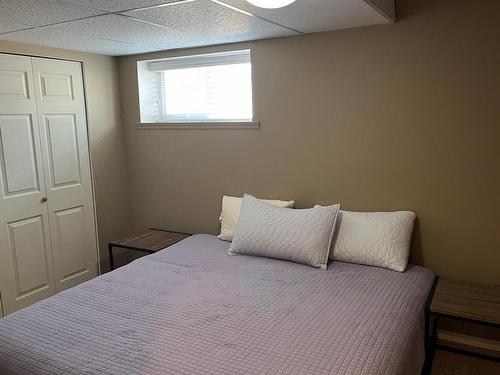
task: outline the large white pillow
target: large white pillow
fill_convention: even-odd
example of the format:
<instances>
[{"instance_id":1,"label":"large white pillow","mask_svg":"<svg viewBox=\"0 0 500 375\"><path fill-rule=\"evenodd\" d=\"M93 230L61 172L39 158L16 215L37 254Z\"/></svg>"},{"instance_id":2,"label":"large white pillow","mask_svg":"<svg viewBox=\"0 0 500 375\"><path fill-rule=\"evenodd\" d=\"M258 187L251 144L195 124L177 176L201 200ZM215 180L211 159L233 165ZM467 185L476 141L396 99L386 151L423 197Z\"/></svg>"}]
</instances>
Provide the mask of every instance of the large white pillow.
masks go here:
<instances>
[{"instance_id":1,"label":"large white pillow","mask_svg":"<svg viewBox=\"0 0 500 375\"><path fill-rule=\"evenodd\" d=\"M408 211L386 212L352 212L343 210L339 212L338 227L333 249L330 255L330 259L347 262L356 263L386 268L404 273L408 262L410 246L416 213Z\"/></svg>"},{"instance_id":2,"label":"large white pillow","mask_svg":"<svg viewBox=\"0 0 500 375\"><path fill-rule=\"evenodd\" d=\"M217 238L227 241L232 241L233 239L234 233L240 214L241 207L243 198L239 197L223 196L222 209L220 217L221 231ZM269 200L262 200L268 203L281 207L293 208L295 201Z\"/></svg>"},{"instance_id":3,"label":"large white pillow","mask_svg":"<svg viewBox=\"0 0 500 375\"><path fill-rule=\"evenodd\" d=\"M294 209L278 207L260 200L250 195L245 194L242 205L240 215L235 234L228 253L231 255L238 254L259 256L286 260L309 265L326 271L327 264L335 227L336 220L340 205L324 206L318 206L308 209Z\"/></svg>"}]
</instances>

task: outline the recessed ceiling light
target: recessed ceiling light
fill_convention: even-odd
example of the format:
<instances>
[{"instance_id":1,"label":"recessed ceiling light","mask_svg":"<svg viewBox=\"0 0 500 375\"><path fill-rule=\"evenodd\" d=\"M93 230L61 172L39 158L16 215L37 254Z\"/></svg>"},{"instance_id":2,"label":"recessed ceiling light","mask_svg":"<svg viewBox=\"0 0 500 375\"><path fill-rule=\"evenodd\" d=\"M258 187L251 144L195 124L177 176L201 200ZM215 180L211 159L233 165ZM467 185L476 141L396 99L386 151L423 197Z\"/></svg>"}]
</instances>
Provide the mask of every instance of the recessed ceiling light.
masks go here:
<instances>
[{"instance_id":1,"label":"recessed ceiling light","mask_svg":"<svg viewBox=\"0 0 500 375\"><path fill-rule=\"evenodd\" d=\"M246 0L250 3L256 6L263 8L267 8L272 9L284 7L291 4L292 3L296 1L294 0Z\"/></svg>"}]
</instances>

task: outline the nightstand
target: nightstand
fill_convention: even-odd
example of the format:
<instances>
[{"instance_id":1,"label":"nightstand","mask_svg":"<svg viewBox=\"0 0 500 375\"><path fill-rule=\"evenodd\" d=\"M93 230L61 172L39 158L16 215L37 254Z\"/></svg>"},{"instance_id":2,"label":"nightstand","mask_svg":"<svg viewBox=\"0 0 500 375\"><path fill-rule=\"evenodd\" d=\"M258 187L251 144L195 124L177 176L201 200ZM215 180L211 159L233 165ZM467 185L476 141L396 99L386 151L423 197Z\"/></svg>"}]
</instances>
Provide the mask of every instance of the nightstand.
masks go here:
<instances>
[{"instance_id":1,"label":"nightstand","mask_svg":"<svg viewBox=\"0 0 500 375\"><path fill-rule=\"evenodd\" d=\"M179 232L150 228L117 241L112 241L108 243L109 258L110 264L110 270L114 270L113 249L115 248L119 248L143 252L151 254L170 246L190 236L190 234Z\"/></svg>"},{"instance_id":2,"label":"nightstand","mask_svg":"<svg viewBox=\"0 0 500 375\"><path fill-rule=\"evenodd\" d=\"M439 320L443 318L468 322L490 327L500 328L500 285L492 285L439 278L429 310L429 318L432 329L426 333L430 336L429 340L432 344L432 351L437 345L441 348L463 352L467 354L477 354L498 359L498 353L495 348L500 347L500 342L468 335L449 333L445 336L445 330L442 337L438 337Z\"/></svg>"}]
</instances>

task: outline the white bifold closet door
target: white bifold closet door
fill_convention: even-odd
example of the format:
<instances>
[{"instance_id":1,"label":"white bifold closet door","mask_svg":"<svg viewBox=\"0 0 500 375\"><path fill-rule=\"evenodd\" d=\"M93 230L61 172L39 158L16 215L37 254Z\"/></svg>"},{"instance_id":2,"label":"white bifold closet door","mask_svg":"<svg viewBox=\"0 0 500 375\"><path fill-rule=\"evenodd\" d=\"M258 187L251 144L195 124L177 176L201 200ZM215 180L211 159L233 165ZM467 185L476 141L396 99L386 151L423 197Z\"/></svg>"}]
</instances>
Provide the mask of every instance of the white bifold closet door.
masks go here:
<instances>
[{"instance_id":1,"label":"white bifold closet door","mask_svg":"<svg viewBox=\"0 0 500 375\"><path fill-rule=\"evenodd\" d=\"M97 275L97 252L95 226L81 64L74 62L0 54L0 272L0 295L5 315L10 313L89 279Z\"/></svg>"}]
</instances>

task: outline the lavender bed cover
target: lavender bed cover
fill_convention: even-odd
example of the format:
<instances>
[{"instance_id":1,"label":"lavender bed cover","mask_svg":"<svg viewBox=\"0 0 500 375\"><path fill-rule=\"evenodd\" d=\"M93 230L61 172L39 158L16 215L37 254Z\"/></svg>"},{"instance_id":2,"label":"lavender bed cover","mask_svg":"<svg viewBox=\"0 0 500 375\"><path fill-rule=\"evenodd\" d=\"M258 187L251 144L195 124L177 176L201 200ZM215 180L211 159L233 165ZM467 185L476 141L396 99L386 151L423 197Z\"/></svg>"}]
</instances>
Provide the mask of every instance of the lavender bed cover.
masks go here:
<instances>
[{"instance_id":1,"label":"lavender bed cover","mask_svg":"<svg viewBox=\"0 0 500 375\"><path fill-rule=\"evenodd\" d=\"M0 374L190 374L253 374L382 374L415 374L420 372L423 362L424 305L433 280L432 271L411 265L405 273L333 261L327 271L289 262L248 256L227 256L228 244L211 235L195 235L167 249L146 257L10 315L0 321Z\"/></svg>"}]
</instances>

